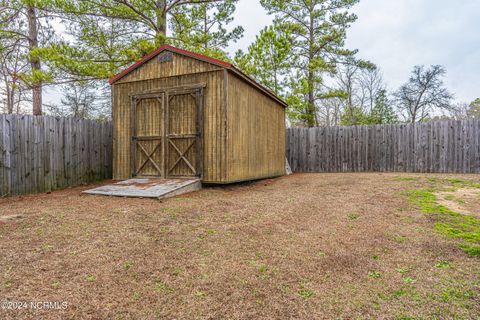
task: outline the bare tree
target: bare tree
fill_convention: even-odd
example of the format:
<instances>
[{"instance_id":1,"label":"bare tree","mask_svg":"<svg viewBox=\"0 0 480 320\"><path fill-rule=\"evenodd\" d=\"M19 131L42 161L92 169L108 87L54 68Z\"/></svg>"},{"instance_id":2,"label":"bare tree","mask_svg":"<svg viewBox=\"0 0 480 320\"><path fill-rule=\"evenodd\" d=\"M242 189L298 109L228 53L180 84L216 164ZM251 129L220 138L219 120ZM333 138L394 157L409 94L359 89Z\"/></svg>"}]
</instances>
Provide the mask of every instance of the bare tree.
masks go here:
<instances>
[{"instance_id":1,"label":"bare tree","mask_svg":"<svg viewBox=\"0 0 480 320\"><path fill-rule=\"evenodd\" d=\"M358 88L357 99L360 105L362 106L370 112L371 112L375 104L375 100L379 93L386 88L382 73L379 68L369 68L367 69L362 69L358 77Z\"/></svg>"},{"instance_id":2,"label":"bare tree","mask_svg":"<svg viewBox=\"0 0 480 320\"><path fill-rule=\"evenodd\" d=\"M449 117L457 120L476 119L480 119L480 98L470 103L462 102L461 102L453 104L450 110L449 111Z\"/></svg>"},{"instance_id":3,"label":"bare tree","mask_svg":"<svg viewBox=\"0 0 480 320\"><path fill-rule=\"evenodd\" d=\"M111 112L111 100L109 96L109 87L105 85L105 81L79 81L66 84L61 87L63 94L60 104L51 104L46 106L50 114L57 116L68 116L77 118L94 119L105 119L110 118Z\"/></svg>"},{"instance_id":4,"label":"bare tree","mask_svg":"<svg viewBox=\"0 0 480 320\"><path fill-rule=\"evenodd\" d=\"M369 113L371 113L374 107L376 98L379 93L386 88L381 72L376 66L370 64L366 65L362 64L350 63L347 59L346 63L339 67L336 76L336 89L344 93L344 97L330 103L324 103L327 109L326 112L330 111L330 107L334 106L339 103L341 104L340 114L344 119L343 123L352 125L359 124L365 121Z\"/></svg>"},{"instance_id":5,"label":"bare tree","mask_svg":"<svg viewBox=\"0 0 480 320\"><path fill-rule=\"evenodd\" d=\"M442 78L446 74L446 70L441 65L435 65L428 68L421 66L415 66L408 82L401 86L399 90L394 93L398 109L403 112L408 122L414 123L425 120L429 117L437 110L445 110L450 108L453 97L445 87Z\"/></svg>"},{"instance_id":6,"label":"bare tree","mask_svg":"<svg viewBox=\"0 0 480 320\"><path fill-rule=\"evenodd\" d=\"M22 58L23 50L19 41L3 41L0 45L0 97L2 97L4 107L2 108L4 112L10 114L15 113L19 113L24 102L29 100L29 88L20 80L19 75L27 69L28 69L28 63Z\"/></svg>"},{"instance_id":7,"label":"bare tree","mask_svg":"<svg viewBox=\"0 0 480 320\"><path fill-rule=\"evenodd\" d=\"M318 120L320 126L336 126L340 124L341 116L343 111L344 105L344 100L340 98L332 98L330 99L325 99L322 104L322 108L318 108L317 115Z\"/></svg>"},{"instance_id":8,"label":"bare tree","mask_svg":"<svg viewBox=\"0 0 480 320\"><path fill-rule=\"evenodd\" d=\"M337 78L337 88L345 93L345 98L338 101L343 103L343 113L347 114L353 119L353 115L357 107L363 107L358 99L362 95L359 95L359 75L361 70L359 66L351 63L348 63L343 66L339 68L336 78Z\"/></svg>"}]
</instances>

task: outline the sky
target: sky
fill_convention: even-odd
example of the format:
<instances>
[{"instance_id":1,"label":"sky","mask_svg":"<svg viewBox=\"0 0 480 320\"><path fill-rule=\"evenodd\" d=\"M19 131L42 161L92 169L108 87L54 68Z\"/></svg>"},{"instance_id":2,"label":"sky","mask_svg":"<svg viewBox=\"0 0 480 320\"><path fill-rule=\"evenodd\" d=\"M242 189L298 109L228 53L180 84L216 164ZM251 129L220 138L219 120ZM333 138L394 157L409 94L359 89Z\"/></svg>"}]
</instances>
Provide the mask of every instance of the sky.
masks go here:
<instances>
[{"instance_id":1,"label":"sky","mask_svg":"<svg viewBox=\"0 0 480 320\"><path fill-rule=\"evenodd\" d=\"M480 0L362 0L351 10L359 17L347 32L347 48L359 50L358 57L371 61L381 69L390 90L395 90L408 80L409 75L415 65L443 65L448 72L444 83L455 96L457 101L471 102L480 95ZM232 45L230 51L232 53L241 48L246 49L263 27L271 23L272 17L268 16L257 0L239 0L234 23L244 26L245 30L244 37L237 43Z\"/></svg>"},{"instance_id":2,"label":"sky","mask_svg":"<svg viewBox=\"0 0 480 320\"><path fill-rule=\"evenodd\" d=\"M443 65L447 71L445 84L459 102L470 102L480 96L480 0L362 0L351 10L358 15L358 20L353 23L347 34L347 48L359 50L358 57L368 60L376 64L382 71L387 84L390 90L395 90L408 80L409 74L415 65ZM239 48L245 50L263 27L271 24L272 19L261 6L258 0L239 0L232 25L242 25L245 30L243 38L230 46L229 51L232 57ZM46 94L46 102L58 100L58 93L52 90Z\"/></svg>"}]
</instances>

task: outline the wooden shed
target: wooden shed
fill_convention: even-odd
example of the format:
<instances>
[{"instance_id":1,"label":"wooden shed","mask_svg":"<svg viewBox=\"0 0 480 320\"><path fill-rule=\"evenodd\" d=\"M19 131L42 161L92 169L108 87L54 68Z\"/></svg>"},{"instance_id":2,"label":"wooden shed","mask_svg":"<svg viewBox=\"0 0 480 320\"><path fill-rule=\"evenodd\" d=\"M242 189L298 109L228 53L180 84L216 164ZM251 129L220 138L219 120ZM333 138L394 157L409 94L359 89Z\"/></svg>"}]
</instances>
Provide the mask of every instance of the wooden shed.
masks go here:
<instances>
[{"instance_id":1,"label":"wooden shed","mask_svg":"<svg viewBox=\"0 0 480 320\"><path fill-rule=\"evenodd\" d=\"M120 180L138 177L159 177L163 178L198 177L205 183L223 184L285 175L285 113L286 103L229 63L170 46L164 45L111 79L112 91L114 136L113 147L113 178Z\"/></svg>"}]
</instances>

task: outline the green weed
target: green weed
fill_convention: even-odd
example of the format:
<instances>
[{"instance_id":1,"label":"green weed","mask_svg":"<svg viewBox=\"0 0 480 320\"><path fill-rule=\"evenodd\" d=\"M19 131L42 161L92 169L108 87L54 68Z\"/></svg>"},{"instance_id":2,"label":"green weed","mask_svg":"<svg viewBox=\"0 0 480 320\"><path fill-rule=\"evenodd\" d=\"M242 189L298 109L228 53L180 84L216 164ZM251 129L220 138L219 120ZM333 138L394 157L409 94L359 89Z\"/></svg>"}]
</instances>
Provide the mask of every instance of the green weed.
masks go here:
<instances>
[{"instance_id":1,"label":"green weed","mask_svg":"<svg viewBox=\"0 0 480 320\"><path fill-rule=\"evenodd\" d=\"M381 273L377 271L372 271L368 272L368 275L370 278L377 279L381 278Z\"/></svg>"},{"instance_id":2,"label":"green weed","mask_svg":"<svg viewBox=\"0 0 480 320\"><path fill-rule=\"evenodd\" d=\"M418 177L402 177L398 176L400 177L395 177L395 180L398 181L415 181L421 179Z\"/></svg>"},{"instance_id":3,"label":"green weed","mask_svg":"<svg viewBox=\"0 0 480 320\"><path fill-rule=\"evenodd\" d=\"M408 297L409 299L416 300L421 300L421 295L417 292L415 287L411 285L407 285L405 286L404 286L400 289L393 291L391 296L395 299L399 299L403 297Z\"/></svg>"},{"instance_id":4,"label":"green weed","mask_svg":"<svg viewBox=\"0 0 480 320\"><path fill-rule=\"evenodd\" d=\"M400 289L395 291L392 293L392 296L396 299L398 299L402 297L403 296L407 295L408 292L404 289Z\"/></svg>"},{"instance_id":5,"label":"green weed","mask_svg":"<svg viewBox=\"0 0 480 320\"><path fill-rule=\"evenodd\" d=\"M165 283L164 281L159 280L155 282L155 286L154 289L155 291L167 294L172 293L174 290Z\"/></svg>"},{"instance_id":6,"label":"green weed","mask_svg":"<svg viewBox=\"0 0 480 320\"><path fill-rule=\"evenodd\" d=\"M298 295L303 298L306 299L311 298L315 293L311 290L303 287L298 290Z\"/></svg>"},{"instance_id":7,"label":"green weed","mask_svg":"<svg viewBox=\"0 0 480 320\"><path fill-rule=\"evenodd\" d=\"M134 300L140 300L141 298L141 294L137 292L134 292L132 296Z\"/></svg>"},{"instance_id":8,"label":"green weed","mask_svg":"<svg viewBox=\"0 0 480 320\"><path fill-rule=\"evenodd\" d=\"M416 282L416 280L410 277L407 277L403 279L404 283L408 284L412 284Z\"/></svg>"},{"instance_id":9,"label":"green weed","mask_svg":"<svg viewBox=\"0 0 480 320\"><path fill-rule=\"evenodd\" d=\"M406 241L408 238L406 236L400 235L395 235L394 237L393 235L393 240L398 243L402 243Z\"/></svg>"},{"instance_id":10,"label":"green weed","mask_svg":"<svg viewBox=\"0 0 480 320\"><path fill-rule=\"evenodd\" d=\"M398 268L397 271L401 274L406 274L410 272L410 268Z\"/></svg>"},{"instance_id":11,"label":"green weed","mask_svg":"<svg viewBox=\"0 0 480 320\"><path fill-rule=\"evenodd\" d=\"M472 299L475 297L475 293L473 291L469 290L463 290L459 288L453 287L447 287L442 290L442 291L440 295L440 299L445 302L462 301L464 301Z\"/></svg>"},{"instance_id":12,"label":"green weed","mask_svg":"<svg viewBox=\"0 0 480 320\"><path fill-rule=\"evenodd\" d=\"M268 267L266 265L262 265L259 267L259 271L262 273L266 273L268 271Z\"/></svg>"},{"instance_id":13,"label":"green weed","mask_svg":"<svg viewBox=\"0 0 480 320\"><path fill-rule=\"evenodd\" d=\"M202 298L208 295L207 294L207 293L203 291L196 291L195 294L196 297Z\"/></svg>"},{"instance_id":14,"label":"green weed","mask_svg":"<svg viewBox=\"0 0 480 320\"><path fill-rule=\"evenodd\" d=\"M445 180L450 183L453 187L460 188L465 187L480 188L480 183L472 181L459 179L457 178L449 178Z\"/></svg>"},{"instance_id":15,"label":"green weed","mask_svg":"<svg viewBox=\"0 0 480 320\"><path fill-rule=\"evenodd\" d=\"M438 262L435 265L436 268L443 269L450 268L451 266L451 265L450 261L446 260L442 260Z\"/></svg>"},{"instance_id":16,"label":"green weed","mask_svg":"<svg viewBox=\"0 0 480 320\"><path fill-rule=\"evenodd\" d=\"M360 216L359 214L353 213L349 213L347 216L349 220L357 220Z\"/></svg>"},{"instance_id":17,"label":"green weed","mask_svg":"<svg viewBox=\"0 0 480 320\"><path fill-rule=\"evenodd\" d=\"M85 278L87 282L95 282L96 280L96 276L92 275L87 275L86 278Z\"/></svg>"},{"instance_id":18,"label":"green weed","mask_svg":"<svg viewBox=\"0 0 480 320\"><path fill-rule=\"evenodd\" d=\"M45 251L51 251L53 249L53 245L45 244L42 245L42 250Z\"/></svg>"},{"instance_id":19,"label":"green weed","mask_svg":"<svg viewBox=\"0 0 480 320\"><path fill-rule=\"evenodd\" d=\"M216 230L210 229L208 230L207 231L207 235L211 235L209 236L214 235L216 234Z\"/></svg>"},{"instance_id":20,"label":"green weed","mask_svg":"<svg viewBox=\"0 0 480 320\"><path fill-rule=\"evenodd\" d=\"M397 320L417 320L418 318L413 317L406 315L401 315L395 318Z\"/></svg>"},{"instance_id":21,"label":"green weed","mask_svg":"<svg viewBox=\"0 0 480 320\"><path fill-rule=\"evenodd\" d=\"M268 267L268 266L262 264L259 268L260 276L261 279L266 280L270 278L269 271L270 271Z\"/></svg>"},{"instance_id":22,"label":"green weed","mask_svg":"<svg viewBox=\"0 0 480 320\"><path fill-rule=\"evenodd\" d=\"M210 236L216 235L217 231L213 229L209 229L205 231L198 235L198 236L200 239L204 239Z\"/></svg>"}]
</instances>

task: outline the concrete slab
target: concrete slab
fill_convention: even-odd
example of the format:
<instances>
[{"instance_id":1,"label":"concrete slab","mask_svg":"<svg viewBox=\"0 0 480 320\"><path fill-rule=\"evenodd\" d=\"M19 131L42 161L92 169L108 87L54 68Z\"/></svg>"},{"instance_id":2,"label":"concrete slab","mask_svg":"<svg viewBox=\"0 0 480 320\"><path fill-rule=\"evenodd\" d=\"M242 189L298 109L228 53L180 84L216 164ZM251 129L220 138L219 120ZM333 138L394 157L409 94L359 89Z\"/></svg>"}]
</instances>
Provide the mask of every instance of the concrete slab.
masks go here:
<instances>
[{"instance_id":1,"label":"concrete slab","mask_svg":"<svg viewBox=\"0 0 480 320\"><path fill-rule=\"evenodd\" d=\"M201 181L198 179L130 179L127 180L84 191L83 193L95 195L100 195L126 197L155 198L160 199L174 196L198 190L201 188Z\"/></svg>"}]
</instances>

